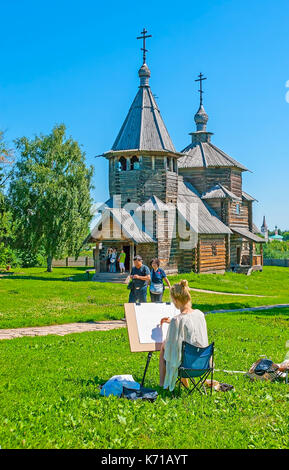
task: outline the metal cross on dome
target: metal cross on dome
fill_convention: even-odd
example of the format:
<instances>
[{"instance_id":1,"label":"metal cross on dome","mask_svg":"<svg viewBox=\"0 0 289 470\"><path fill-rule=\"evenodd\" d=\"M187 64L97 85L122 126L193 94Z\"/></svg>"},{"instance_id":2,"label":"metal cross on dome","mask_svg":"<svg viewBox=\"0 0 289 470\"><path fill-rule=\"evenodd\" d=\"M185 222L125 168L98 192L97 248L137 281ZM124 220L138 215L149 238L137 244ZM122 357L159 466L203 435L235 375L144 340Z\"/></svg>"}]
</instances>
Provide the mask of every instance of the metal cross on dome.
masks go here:
<instances>
[{"instance_id":1,"label":"metal cross on dome","mask_svg":"<svg viewBox=\"0 0 289 470\"><path fill-rule=\"evenodd\" d=\"M206 80L207 79L201 72L198 76L199 78L194 81L199 82L200 82L200 89L198 90L200 93L200 106L201 106L203 102L203 98L202 96L204 92L202 88L202 81Z\"/></svg>"},{"instance_id":2,"label":"metal cross on dome","mask_svg":"<svg viewBox=\"0 0 289 470\"><path fill-rule=\"evenodd\" d=\"M142 35L136 38L138 39L142 39L143 41L143 47L141 49L143 52L143 64L147 63L146 62L146 52L148 51L145 46L146 46L146 39L150 37L152 37L152 35L146 35L147 31L148 32L144 27L143 30L140 34Z\"/></svg>"}]
</instances>

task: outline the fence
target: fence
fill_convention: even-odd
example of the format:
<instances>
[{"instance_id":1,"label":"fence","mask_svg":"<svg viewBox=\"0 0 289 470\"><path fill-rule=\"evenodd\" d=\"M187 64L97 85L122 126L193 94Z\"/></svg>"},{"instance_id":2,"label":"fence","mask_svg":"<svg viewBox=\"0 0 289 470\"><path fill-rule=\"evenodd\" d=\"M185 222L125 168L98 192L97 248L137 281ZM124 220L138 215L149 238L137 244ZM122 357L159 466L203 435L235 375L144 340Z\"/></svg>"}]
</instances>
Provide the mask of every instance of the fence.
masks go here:
<instances>
[{"instance_id":1,"label":"fence","mask_svg":"<svg viewBox=\"0 0 289 470\"><path fill-rule=\"evenodd\" d=\"M289 259L282 259L268 258L264 258L264 266L276 266L285 267L289 267Z\"/></svg>"},{"instance_id":2,"label":"fence","mask_svg":"<svg viewBox=\"0 0 289 470\"><path fill-rule=\"evenodd\" d=\"M79 257L76 261L74 257L68 257L64 259L58 260L53 260L53 264L52 262L53 267L94 267L94 259L91 257L87 257L81 256L83 257Z\"/></svg>"}]
</instances>

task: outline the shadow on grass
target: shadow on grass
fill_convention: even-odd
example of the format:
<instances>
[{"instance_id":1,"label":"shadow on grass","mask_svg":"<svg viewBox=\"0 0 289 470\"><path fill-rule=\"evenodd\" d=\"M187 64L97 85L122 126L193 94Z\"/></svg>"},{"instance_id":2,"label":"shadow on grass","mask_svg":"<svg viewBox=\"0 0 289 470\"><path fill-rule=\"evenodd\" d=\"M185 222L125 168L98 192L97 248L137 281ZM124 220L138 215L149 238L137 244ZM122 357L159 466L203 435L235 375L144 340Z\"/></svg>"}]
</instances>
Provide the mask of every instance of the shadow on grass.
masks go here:
<instances>
[{"instance_id":1,"label":"shadow on grass","mask_svg":"<svg viewBox=\"0 0 289 470\"><path fill-rule=\"evenodd\" d=\"M63 274L63 277L53 277L53 273L51 273L52 276L50 277L49 273L45 276L41 276L37 274L35 275L25 275L17 274L5 277L5 279L13 281L14 280L23 280L50 281L54 281L79 282L88 281L87 276L85 271L81 271L80 273L68 274Z\"/></svg>"},{"instance_id":2,"label":"shadow on grass","mask_svg":"<svg viewBox=\"0 0 289 470\"><path fill-rule=\"evenodd\" d=\"M210 315L219 315L224 314L232 316L253 317L254 319L258 319L258 318L262 319L265 317L273 317L284 316L288 317L288 318L282 318L282 321L289 321L289 313L289 308L285 307L284 308L280 308L259 310L255 311L239 312L219 312L215 314L207 314Z\"/></svg>"}]
</instances>

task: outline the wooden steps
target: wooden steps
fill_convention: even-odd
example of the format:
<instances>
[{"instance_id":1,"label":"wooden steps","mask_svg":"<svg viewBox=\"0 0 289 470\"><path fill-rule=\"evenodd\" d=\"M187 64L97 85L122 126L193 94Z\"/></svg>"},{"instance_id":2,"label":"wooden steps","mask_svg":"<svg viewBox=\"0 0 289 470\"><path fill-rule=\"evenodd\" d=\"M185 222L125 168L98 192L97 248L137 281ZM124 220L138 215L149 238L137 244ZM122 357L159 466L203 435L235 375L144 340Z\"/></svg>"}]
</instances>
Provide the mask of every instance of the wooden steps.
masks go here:
<instances>
[{"instance_id":1,"label":"wooden steps","mask_svg":"<svg viewBox=\"0 0 289 470\"><path fill-rule=\"evenodd\" d=\"M104 282L114 283L118 283L125 284L129 282L129 273L111 273L101 272L99 273L95 273L92 278L92 281L101 282L106 283Z\"/></svg>"}]
</instances>

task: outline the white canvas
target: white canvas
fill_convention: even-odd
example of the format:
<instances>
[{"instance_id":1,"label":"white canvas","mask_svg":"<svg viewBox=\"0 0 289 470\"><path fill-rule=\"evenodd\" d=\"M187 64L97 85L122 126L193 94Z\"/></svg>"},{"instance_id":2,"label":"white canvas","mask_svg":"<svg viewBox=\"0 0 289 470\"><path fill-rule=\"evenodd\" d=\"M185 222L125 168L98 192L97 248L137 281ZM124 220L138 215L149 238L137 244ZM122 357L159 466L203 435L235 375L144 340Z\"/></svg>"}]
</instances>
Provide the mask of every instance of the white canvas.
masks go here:
<instances>
[{"instance_id":1,"label":"white canvas","mask_svg":"<svg viewBox=\"0 0 289 470\"><path fill-rule=\"evenodd\" d=\"M168 324L166 323L160 326L160 322L162 318L167 317L171 318L176 315L180 313L173 304L159 303L144 303L139 305L135 305L135 311L137 326L138 327L139 341L142 344L156 343L160 343L165 340L168 328Z\"/></svg>"}]
</instances>

